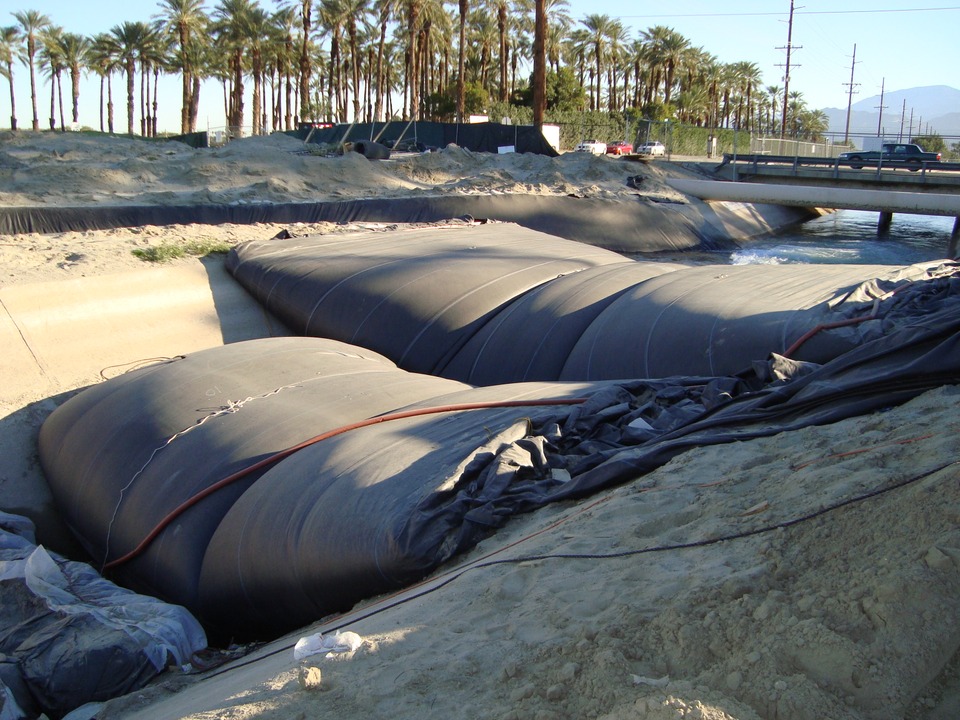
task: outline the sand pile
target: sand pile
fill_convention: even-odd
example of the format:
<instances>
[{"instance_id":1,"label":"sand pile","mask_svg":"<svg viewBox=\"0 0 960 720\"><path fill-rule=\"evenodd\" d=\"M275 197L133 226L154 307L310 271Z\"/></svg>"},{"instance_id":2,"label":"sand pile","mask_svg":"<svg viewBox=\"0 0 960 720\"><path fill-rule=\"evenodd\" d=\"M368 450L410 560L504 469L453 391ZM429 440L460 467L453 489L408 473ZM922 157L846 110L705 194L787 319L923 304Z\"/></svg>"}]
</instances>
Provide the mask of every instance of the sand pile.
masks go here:
<instances>
[{"instance_id":1,"label":"sand pile","mask_svg":"<svg viewBox=\"0 0 960 720\"><path fill-rule=\"evenodd\" d=\"M435 580L398 597L375 600L351 614L284 638L209 676L172 671L151 688L101 708L100 718L447 718L652 720L865 719L944 720L960 716L960 611L960 472L956 463L958 389L949 386L882 413L763 439L693 450L629 485L579 504L551 507L511 523ZM130 251L199 239L227 242L274 236L281 226L180 226L0 238L0 290L6 347L19 343L36 354L8 352L0 366L7 381L0 397L0 494L7 510L47 510L34 443L42 419L69 394L99 378L107 362L61 336L62 361L39 340L59 337L32 298L57 297L60 316L75 308L74 330L123 363L227 341L221 260L182 257L163 264L145 263ZM401 196L412 193L524 193L612 197L638 193L624 183L627 176L645 173L644 192L670 194L660 179L673 170L572 153L556 158L482 155L456 149L373 164L358 155L330 159L304 154L302 144L283 136L251 139L200 152L180 145L57 134L0 134L0 206L225 203ZM299 636L339 628L356 632L364 641L353 653L294 661L293 646ZM87 300L123 277L156 292L143 307ZM136 341L99 324L109 309L126 325L144 324L151 330ZM294 234L352 230L348 226L290 226ZM183 297L175 281L196 277ZM251 334L282 332L268 323Z\"/></svg>"}]
</instances>

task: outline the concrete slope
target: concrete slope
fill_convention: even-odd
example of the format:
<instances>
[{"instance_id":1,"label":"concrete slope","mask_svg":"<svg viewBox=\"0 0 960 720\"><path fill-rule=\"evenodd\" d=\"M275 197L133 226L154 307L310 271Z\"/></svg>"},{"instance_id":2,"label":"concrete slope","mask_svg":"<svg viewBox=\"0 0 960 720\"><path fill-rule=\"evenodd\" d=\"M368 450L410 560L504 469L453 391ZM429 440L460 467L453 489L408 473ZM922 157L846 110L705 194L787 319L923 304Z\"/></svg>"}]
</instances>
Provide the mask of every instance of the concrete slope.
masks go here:
<instances>
[{"instance_id":1,"label":"concrete slope","mask_svg":"<svg viewBox=\"0 0 960 720\"><path fill-rule=\"evenodd\" d=\"M0 458L0 508L33 518L43 542L54 548L71 546L51 508L51 499L34 451L38 429L49 413L73 391L150 362L240 340L289 334L282 324L265 311L224 271L221 259L213 259L107 275L52 282L0 287Z\"/></svg>"}]
</instances>

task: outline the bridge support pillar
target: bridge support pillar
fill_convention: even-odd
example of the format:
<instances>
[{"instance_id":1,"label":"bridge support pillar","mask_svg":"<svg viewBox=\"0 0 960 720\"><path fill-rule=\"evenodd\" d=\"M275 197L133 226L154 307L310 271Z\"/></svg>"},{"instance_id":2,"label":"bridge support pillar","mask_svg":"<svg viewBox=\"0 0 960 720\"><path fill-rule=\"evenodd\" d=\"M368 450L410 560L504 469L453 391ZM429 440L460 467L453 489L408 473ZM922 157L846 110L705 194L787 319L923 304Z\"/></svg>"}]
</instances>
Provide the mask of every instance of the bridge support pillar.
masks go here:
<instances>
[{"instance_id":1,"label":"bridge support pillar","mask_svg":"<svg viewBox=\"0 0 960 720\"><path fill-rule=\"evenodd\" d=\"M885 232L889 229L892 222L893 213L888 211L884 211L880 213L878 225L878 231Z\"/></svg>"},{"instance_id":2,"label":"bridge support pillar","mask_svg":"<svg viewBox=\"0 0 960 720\"><path fill-rule=\"evenodd\" d=\"M960 242L960 217L955 218L955 222L948 246L947 257L954 259L958 258L958 242Z\"/></svg>"}]
</instances>

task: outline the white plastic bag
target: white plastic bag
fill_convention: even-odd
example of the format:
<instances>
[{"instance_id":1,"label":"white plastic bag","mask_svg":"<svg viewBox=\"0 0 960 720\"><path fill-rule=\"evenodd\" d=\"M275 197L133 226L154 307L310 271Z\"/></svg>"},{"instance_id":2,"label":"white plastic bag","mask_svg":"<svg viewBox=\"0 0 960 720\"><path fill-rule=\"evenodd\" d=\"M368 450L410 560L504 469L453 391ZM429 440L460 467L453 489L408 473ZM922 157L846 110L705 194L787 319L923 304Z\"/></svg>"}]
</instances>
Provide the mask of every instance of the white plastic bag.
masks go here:
<instances>
[{"instance_id":1,"label":"white plastic bag","mask_svg":"<svg viewBox=\"0 0 960 720\"><path fill-rule=\"evenodd\" d=\"M325 636L320 633L300 638L294 648L294 660L299 661L310 656L326 652L326 657L331 657L338 654L355 652L364 642L359 635L351 631L343 632L338 631L334 634Z\"/></svg>"}]
</instances>

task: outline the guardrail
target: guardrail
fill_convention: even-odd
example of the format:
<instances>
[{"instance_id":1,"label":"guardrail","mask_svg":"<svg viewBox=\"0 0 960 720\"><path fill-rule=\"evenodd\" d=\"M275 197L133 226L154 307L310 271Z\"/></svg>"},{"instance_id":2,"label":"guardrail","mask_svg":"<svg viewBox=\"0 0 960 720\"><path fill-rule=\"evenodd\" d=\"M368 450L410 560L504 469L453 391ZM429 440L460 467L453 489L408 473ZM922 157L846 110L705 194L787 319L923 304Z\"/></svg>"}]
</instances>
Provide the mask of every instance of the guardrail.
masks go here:
<instances>
[{"instance_id":1,"label":"guardrail","mask_svg":"<svg viewBox=\"0 0 960 720\"><path fill-rule=\"evenodd\" d=\"M929 172L960 172L960 163L948 162L887 159L873 160L869 159L843 160L836 158L826 158L762 154L740 155L725 153L720 166L733 165L738 169L743 165L752 166L755 172L759 172L760 165L791 166L795 176L801 168L821 168L832 171L832 177L839 178L841 168L857 171L866 168L875 169L878 176L883 169L893 170L904 169L915 172L920 172L922 178Z\"/></svg>"}]
</instances>

